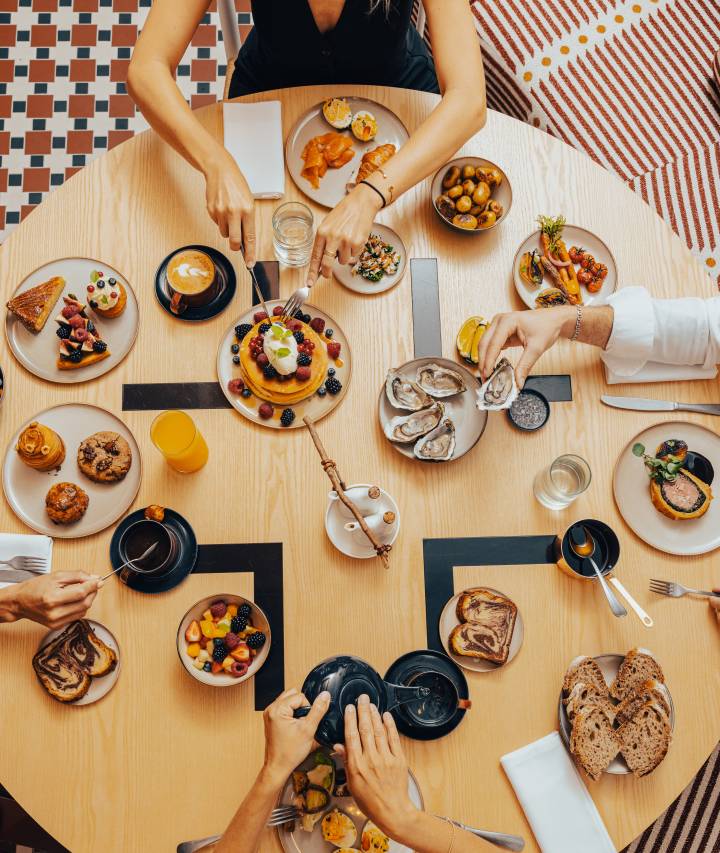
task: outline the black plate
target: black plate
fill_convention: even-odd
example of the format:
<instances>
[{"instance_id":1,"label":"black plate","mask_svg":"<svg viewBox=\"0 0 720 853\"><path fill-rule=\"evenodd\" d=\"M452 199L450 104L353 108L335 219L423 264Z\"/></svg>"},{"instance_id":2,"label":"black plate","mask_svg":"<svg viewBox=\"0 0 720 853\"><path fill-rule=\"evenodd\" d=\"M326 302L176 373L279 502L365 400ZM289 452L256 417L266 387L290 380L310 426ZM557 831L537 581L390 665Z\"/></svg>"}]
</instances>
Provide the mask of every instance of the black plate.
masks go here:
<instances>
[{"instance_id":1,"label":"black plate","mask_svg":"<svg viewBox=\"0 0 720 853\"><path fill-rule=\"evenodd\" d=\"M155 291L157 299L165 311L178 320L193 322L208 320L220 314L229 304L233 298L236 290L236 277L234 269L228 258L217 250L213 248L201 245L189 245L174 250L163 260L155 274ZM217 296L207 305L199 307L189 307L181 314L175 314L170 310L171 298L167 290L165 273L167 265L172 257L179 252L186 250L197 250L205 253L210 256L216 266L217 274L220 280L220 288Z\"/></svg>"},{"instance_id":2,"label":"black plate","mask_svg":"<svg viewBox=\"0 0 720 853\"><path fill-rule=\"evenodd\" d=\"M405 654L392 664L385 675L384 681L405 686L413 676L422 671L436 671L445 675L454 683L460 699L469 699L469 691L467 681L460 667L443 653L431 650L419 650ZM408 716L404 715L402 705L390 711L401 734L413 739L424 740L434 740L449 734L459 725L466 713L465 709L458 709L450 720L440 726L432 727L419 726L413 723Z\"/></svg>"},{"instance_id":3,"label":"black plate","mask_svg":"<svg viewBox=\"0 0 720 853\"><path fill-rule=\"evenodd\" d=\"M164 521L177 535L179 550L173 566L167 574L154 581L142 575L131 575L126 585L134 590L145 593L155 593L167 591L175 587L190 574L195 566L198 554L198 547L195 534L189 523L178 513L170 509L165 509ZM113 568L119 568L123 562L119 550L120 539L125 530L133 523L144 518L144 508L125 517L115 530L110 545L110 560Z\"/></svg>"}]
</instances>

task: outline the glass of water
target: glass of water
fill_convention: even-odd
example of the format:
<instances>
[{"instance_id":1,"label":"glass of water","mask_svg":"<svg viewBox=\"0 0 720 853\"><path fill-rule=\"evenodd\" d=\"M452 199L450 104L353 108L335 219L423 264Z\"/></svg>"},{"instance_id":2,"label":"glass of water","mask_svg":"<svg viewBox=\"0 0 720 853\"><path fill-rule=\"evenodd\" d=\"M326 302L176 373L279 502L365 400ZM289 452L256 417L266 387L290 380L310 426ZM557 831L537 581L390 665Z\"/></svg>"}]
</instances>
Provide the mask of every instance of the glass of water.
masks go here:
<instances>
[{"instance_id":1,"label":"glass of water","mask_svg":"<svg viewBox=\"0 0 720 853\"><path fill-rule=\"evenodd\" d=\"M533 489L536 499L544 506L552 510L561 510L566 508L580 495L587 489L591 481L591 471L587 462L577 455L567 454L556 458L551 465L539 472L535 478Z\"/></svg>"},{"instance_id":2,"label":"glass of water","mask_svg":"<svg viewBox=\"0 0 720 853\"><path fill-rule=\"evenodd\" d=\"M305 205L298 202L288 202L280 206L275 210L272 220L274 250L278 260L286 266L297 267L303 267L309 263L314 239L314 221L312 211Z\"/></svg>"}]
</instances>

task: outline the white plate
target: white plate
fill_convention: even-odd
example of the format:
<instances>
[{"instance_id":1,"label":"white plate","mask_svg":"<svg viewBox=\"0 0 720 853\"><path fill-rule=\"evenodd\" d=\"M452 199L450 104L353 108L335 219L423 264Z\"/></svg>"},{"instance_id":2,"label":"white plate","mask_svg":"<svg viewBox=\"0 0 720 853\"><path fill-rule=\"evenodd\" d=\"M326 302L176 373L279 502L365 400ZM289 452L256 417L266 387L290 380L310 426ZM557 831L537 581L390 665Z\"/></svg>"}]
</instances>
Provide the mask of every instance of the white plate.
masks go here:
<instances>
[{"instance_id":1,"label":"white plate","mask_svg":"<svg viewBox=\"0 0 720 853\"><path fill-rule=\"evenodd\" d=\"M628 526L643 540L653 547L670 554L686 556L706 553L720 547L720 500L717 496L717 480L714 485L716 496L707 512L700 518L675 521L663 515L652 505L649 490L650 480L642 460L631 453L633 445L639 442L645 445L647 453L652 454L664 440L679 439L687 443L690 451L695 451L705 456L713 465L716 472L720 472L720 437L709 429L693 423L680 421L667 421L646 429L631 440L621 453L616 464L613 480L614 497L619 510Z\"/></svg>"},{"instance_id":2,"label":"white plate","mask_svg":"<svg viewBox=\"0 0 720 853\"><path fill-rule=\"evenodd\" d=\"M57 276L63 277L67 282L63 291L41 332L37 334L30 332L10 311L6 313L5 327L8 343L16 358L28 371L41 378L52 382L66 384L81 383L104 375L118 365L133 347L137 334L139 322L138 304L133 290L122 274L100 261L83 258L73 257L53 261L37 269L24 279L14 292L13 296ZM127 294L127 304L125 309L118 317L109 319L87 307L87 314L93 322L97 322L102 338L108 345L111 355L91 365L70 370L61 370L55 365L58 355L59 339L56 334L57 324L54 320L63 306L62 297L74 293L81 302L86 303L86 287L90 282L91 270L102 270L106 278L114 276L124 287Z\"/></svg>"},{"instance_id":3,"label":"white plate","mask_svg":"<svg viewBox=\"0 0 720 853\"><path fill-rule=\"evenodd\" d=\"M328 537L332 543L339 551L347 556L360 559L365 559L378 556L376 552L364 533L360 530L349 532L344 529L345 523L356 521L355 517L345 505L338 499L329 498L325 518L325 527ZM388 534L379 539L382 544L393 545L397 538L400 528L400 516L399 509L394 499L384 490L380 488L381 496L377 500L377 506L372 512L383 513L391 510L395 515L395 522L388 527ZM353 484L346 491L356 488L370 489L371 484ZM357 507L366 518L362 506Z\"/></svg>"},{"instance_id":4,"label":"white plate","mask_svg":"<svg viewBox=\"0 0 720 853\"><path fill-rule=\"evenodd\" d=\"M339 131L330 126L323 116L321 103L312 108L299 119L288 135L285 151L287 167L294 182L301 191L315 202L326 207L334 207L346 195L346 184L355 179L363 154L383 144L394 144L398 151L409 138L408 131L398 117L391 110L380 104L364 98L346 97L353 114L359 111L366 111L373 114L378 124L378 135L370 142L361 142L355 138L350 129ZM347 164L339 169L328 169L317 190L300 174L305 165L301 155L308 141L313 138L329 132L336 132L348 135L353 141L355 155Z\"/></svg>"},{"instance_id":5,"label":"white plate","mask_svg":"<svg viewBox=\"0 0 720 853\"><path fill-rule=\"evenodd\" d=\"M86 694L79 700L69 703L60 703L69 706L80 706L92 704L105 696L114 686L118 679L121 666L121 659L119 645L115 637L106 627L91 619L86 619L90 626L97 636L108 646L113 649L117 657L117 662L113 670L104 676L92 677L90 686ZM53 630L44 636L38 647L38 651L60 635L68 626Z\"/></svg>"},{"instance_id":6,"label":"white plate","mask_svg":"<svg viewBox=\"0 0 720 853\"><path fill-rule=\"evenodd\" d=\"M287 853L331 853L335 848L330 843L323 840L319 820L310 834L303 830L298 821L292 831L287 830L287 824L277 829L283 850ZM358 832L357 840L354 846L360 851L361 833L367 821L367 817L359 808L351 797L332 797L327 811L336 807L352 819ZM424 810L424 803L421 791L413 774L409 771L408 788L410 799L416 808ZM291 804L293 797L292 778L289 778L284 787L277 806ZM391 839L388 853L412 853L412 849ZM338 769L345 768L341 756L334 755L333 759ZM304 770L313 768L310 756L299 768Z\"/></svg>"},{"instance_id":7,"label":"white plate","mask_svg":"<svg viewBox=\"0 0 720 853\"><path fill-rule=\"evenodd\" d=\"M407 266L407 252L401 238L393 229L379 223L373 223L371 233L378 235L385 243L392 246L400 255L400 263L397 271L393 276L385 275L377 282L371 282L358 274L352 274L352 265L342 265L336 260L333 267L333 273L336 279L345 287L357 293L364 295L370 295L382 293L391 289L403 279Z\"/></svg>"},{"instance_id":8,"label":"white plate","mask_svg":"<svg viewBox=\"0 0 720 853\"><path fill-rule=\"evenodd\" d=\"M518 609L510 646L508 660L503 664L496 664L488 660L476 659L455 654L450 648L449 637L453 629L460 623L456 614L456 608L459 598L465 591L461 591L450 599L445 606L442 612L439 623L439 630L441 641L446 652L451 659L460 666L468 670L479 672L486 672L497 671L511 662L518 653L522 645L524 637L524 627L520 610ZM482 587L494 593L509 598L503 593L490 587Z\"/></svg>"},{"instance_id":9,"label":"white plate","mask_svg":"<svg viewBox=\"0 0 720 853\"><path fill-rule=\"evenodd\" d=\"M605 654L594 657L601 670L606 683L609 687L615 679L625 656L621 654ZM570 752L570 741L571 725L566 713L561 688L558 709L560 735L566 747ZM611 763L605 772L614 775L627 775L632 773L622 756L618 755ZM670 719L671 731L674 731L675 723L675 715L674 706L670 692L665 685L661 685L670 707Z\"/></svg>"},{"instance_id":10,"label":"white plate","mask_svg":"<svg viewBox=\"0 0 720 853\"><path fill-rule=\"evenodd\" d=\"M237 685L253 677L261 669L269 654L271 643L271 636L269 622L265 613L254 602L240 596L222 593L204 598L192 606L186 613L181 621L177 631L176 644L181 663L189 674L201 683L214 687L225 687ZM266 642L253 660L245 675L238 678L222 673L215 674L196 669L192 664L192 658L186 653L187 644L185 633L190 624L194 620L201 622L202 613L210 607L212 603L223 599L226 603L240 605L246 603L250 605L252 609L250 620L253 626L264 632L266 636Z\"/></svg>"},{"instance_id":11,"label":"white plate","mask_svg":"<svg viewBox=\"0 0 720 853\"><path fill-rule=\"evenodd\" d=\"M584 285L579 285L584 305L600 304L606 301L607 297L617 289L617 269L614 257L608 247L598 236L587 230L578 226L566 224L563 230L563 238L569 250L573 246L582 247L591 253L597 261L606 265L608 273L600 290L594 294L589 292ZM542 251L539 229L528 236L518 248L513 261L513 281L516 289L523 302L531 309L536 309L535 299L541 292L555 286L547 273L539 288L532 288L519 275L519 263L525 253L533 250Z\"/></svg>"},{"instance_id":12,"label":"white plate","mask_svg":"<svg viewBox=\"0 0 720 853\"><path fill-rule=\"evenodd\" d=\"M331 412L343 399L348 389L352 370L352 359L348 341L343 332L331 317L314 306L306 303L302 310L313 317L319 317L325 320L326 328L333 329L332 341L338 341L341 345L340 359L342 366L338 367L334 359L329 359L328 367L336 367L336 377L342 384L342 390L335 396L328 394L321 398L315 393L308 398L290 406L297 415L291 426L286 428L281 425L279 418L282 407L273 403L276 417L266 420L259 416L257 409L262 401L254 396L246 399L240 395L231 394L228 390L228 382L234 378L240 378L242 374L241 365L233 365L231 347L236 341L234 330L237 325L245 323L252 323L254 313L263 310L261 306L255 306L249 309L231 324L220 343L217 359L217 374L219 383L227 399L235 409L251 421L266 427L278 429L290 429L304 427L303 417L308 415L316 422ZM266 300L267 306L271 313L275 305L285 305L285 300ZM323 333L319 337L328 342Z\"/></svg>"},{"instance_id":13,"label":"white plate","mask_svg":"<svg viewBox=\"0 0 720 853\"><path fill-rule=\"evenodd\" d=\"M35 415L19 428L8 445L3 468L3 488L7 501L20 520L37 532L56 538L79 538L96 533L106 528L123 516L136 497L141 482L142 466L139 448L131 431L117 416L101 408L87 404L73 403L53 407ZM115 431L126 439L132 452L132 465L124 479L118 482L105 484L92 481L81 472L77 464L77 449L84 439L99 431ZM15 450L20 433L31 421L37 421L51 428L61 436L65 446L66 456L59 472L41 472L34 470L22 462ZM89 506L84 516L77 522L68 525L54 524L45 511L45 497L51 486L61 482L71 482L81 487L89 495Z\"/></svg>"},{"instance_id":14,"label":"white plate","mask_svg":"<svg viewBox=\"0 0 720 853\"><path fill-rule=\"evenodd\" d=\"M453 361L438 357L426 357L413 360L396 369L413 380L419 367L429 363L434 363L460 373L466 382L466 391L455 396L439 399L445 406L445 418L449 418L453 421L456 431L456 444L454 453L449 462L460 458L475 446L484 432L489 412L478 410L476 403L480 383L467 368ZM409 412L397 409L390 404L383 385L379 400L378 412L383 435L386 424L394 417L409 414ZM404 444L385 440L407 458L422 462L413 455L414 443Z\"/></svg>"}]
</instances>

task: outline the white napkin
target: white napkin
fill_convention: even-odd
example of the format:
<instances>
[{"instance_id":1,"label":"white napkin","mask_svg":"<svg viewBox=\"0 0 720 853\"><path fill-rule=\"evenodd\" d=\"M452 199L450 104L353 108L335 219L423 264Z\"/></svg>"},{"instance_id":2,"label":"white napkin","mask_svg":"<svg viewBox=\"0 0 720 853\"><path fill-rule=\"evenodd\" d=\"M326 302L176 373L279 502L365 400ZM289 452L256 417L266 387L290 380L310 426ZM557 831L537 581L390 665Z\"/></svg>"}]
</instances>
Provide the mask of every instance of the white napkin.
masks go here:
<instances>
[{"instance_id":1,"label":"white napkin","mask_svg":"<svg viewBox=\"0 0 720 853\"><path fill-rule=\"evenodd\" d=\"M45 567L43 573L51 571L51 565L53 540L49 537L41 535L35 535L0 533L0 561L18 556L41 557L45 560ZM0 580L0 589L12 584Z\"/></svg>"},{"instance_id":2,"label":"white napkin","mask_svg":"<svg viewBox=\"0 0 720 853\"><path fill-rule=\"evenodd\" d=\"M673 365L654 362L647 362L639 371L630 376L621 375L612 370L608 365L604 363L607 384L611 385L620 384L631 384L676 381L683 381L713 379L719 374L716 367L704 367L700 365Z\"/></svg>"},{"instance_id":3,"label":"white napkin","mask_svg":"<svg viewBox=\"0 0 720 853\"><path fill-rule=\"evenodd\" d=\"M284 195L285 177L283 150L281 106L279 100L256 103L223 103L224 131L224 144L242 171L255 198L279 198Z\"/></svg>"},{"instance_id":4,"label":"white napkin","mask_svg":"<svg viewBox=\"0 0 720 853\"><path fill-rule=\"evenodd\" d=\"M501 762L528 820L541 850L548 853L615 853L615 848L591 797L576 767L563 745L557 732L553 733L502 757Z\"/></svg>"}]
</instances>

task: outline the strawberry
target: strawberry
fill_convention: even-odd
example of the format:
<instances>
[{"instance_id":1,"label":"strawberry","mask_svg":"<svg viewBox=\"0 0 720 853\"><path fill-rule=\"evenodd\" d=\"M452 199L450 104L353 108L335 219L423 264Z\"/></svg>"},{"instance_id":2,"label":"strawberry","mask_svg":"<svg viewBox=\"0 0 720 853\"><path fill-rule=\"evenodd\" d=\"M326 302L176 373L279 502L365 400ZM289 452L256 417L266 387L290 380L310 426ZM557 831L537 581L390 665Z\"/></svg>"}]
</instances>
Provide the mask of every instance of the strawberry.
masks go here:
<instances>
[{"instance_id":1,"label":"strawberry","mask_svg":"<svg viewBox=\"0 0 720 853\"><path fill-rule=\"evenodd\" d=\"M341 346L339 342L335 341L331 341L327 343L327 350L328 354L331 358L336 359L340 356Z\"/></svg>"},{"instance_id":2,"label":"strawberry","mask_svg":"<svg viewBox=\"0 0 720 853\"><path fill-rule=\"evenodd\" d=\"M263 311L259 311L254 314L253 319L255 324L259 323L268 318L267 312Z\"/></svg>"},{"instance_id":3,"label":"strawberry","mask_svg":"<svg viewBox=\"0 0 720 853\"><path fill-rule=\"evenodd\" d=\"M193 620L188 627L185 633L185 638L188 643L196 643L200 642L202 635L199 623L195 620Z\"/></svg>"}]
</instances>

